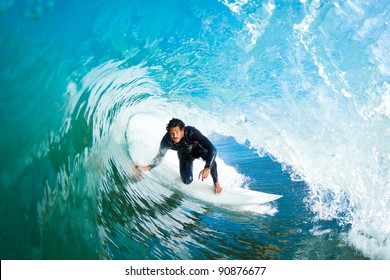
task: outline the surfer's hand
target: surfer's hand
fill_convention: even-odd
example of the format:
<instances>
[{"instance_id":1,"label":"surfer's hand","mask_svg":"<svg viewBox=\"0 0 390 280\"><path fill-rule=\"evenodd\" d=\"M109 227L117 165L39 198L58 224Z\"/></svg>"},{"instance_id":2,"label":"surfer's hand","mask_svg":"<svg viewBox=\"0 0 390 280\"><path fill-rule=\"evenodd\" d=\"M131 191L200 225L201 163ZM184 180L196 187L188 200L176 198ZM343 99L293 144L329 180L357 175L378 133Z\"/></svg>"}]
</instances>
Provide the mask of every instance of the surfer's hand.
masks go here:
<instances>
[{"instance_id":1,"label":"surfer's hand","mask_svg":"<svg viewBox=\"0 0 390 280\"><path fill-rule=\"evenodd\" d=\"M146 166L139 164L136 163L135 166L137 169L140 169L144 171L150 171L151 168L148 166Z\"/></svg>"},{"instance_id":2,"label":"surfer's hand","mask_svg":"<svg viewBox=\"0 0 390 280\"><path fill-rule=\"evenodd\" d=\"M199 174L198 179L201 179L202 181L207 178L210 173L210 168L205 167Z\"/></svg>"}]
</instances>

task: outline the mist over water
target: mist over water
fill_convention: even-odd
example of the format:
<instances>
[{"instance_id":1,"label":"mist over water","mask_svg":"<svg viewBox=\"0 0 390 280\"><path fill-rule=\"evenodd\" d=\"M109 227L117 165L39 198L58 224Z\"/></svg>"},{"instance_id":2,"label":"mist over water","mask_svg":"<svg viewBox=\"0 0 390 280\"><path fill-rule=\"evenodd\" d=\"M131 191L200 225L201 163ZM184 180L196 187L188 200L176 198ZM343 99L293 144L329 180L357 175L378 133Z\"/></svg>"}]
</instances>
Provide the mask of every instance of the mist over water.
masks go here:
<instances>
[{"instance_id":1,"label":"mist over water","mask_svg":"<svg viewBox=\"0 0 390 280\"><path fill-rule=\"evenodd\" d=\"M0 122L1 235L0 250L2 259L298 259L390 259L390 165L389 4L384 1L369 4L364 1L192 1L188 0L152 1L0 1L0 79L1 83ZM156 153L167 122L176 116L208 135L218 149L218 157L225 180L235 181L252 190L284 195L281 199L266 205L258 211L238 211L198 200L164 177L163 168L141 181L135 174L131 164L140 160L147 162ZM135 143L145 143L146 149Z\"/></svg>"}]
</instances>

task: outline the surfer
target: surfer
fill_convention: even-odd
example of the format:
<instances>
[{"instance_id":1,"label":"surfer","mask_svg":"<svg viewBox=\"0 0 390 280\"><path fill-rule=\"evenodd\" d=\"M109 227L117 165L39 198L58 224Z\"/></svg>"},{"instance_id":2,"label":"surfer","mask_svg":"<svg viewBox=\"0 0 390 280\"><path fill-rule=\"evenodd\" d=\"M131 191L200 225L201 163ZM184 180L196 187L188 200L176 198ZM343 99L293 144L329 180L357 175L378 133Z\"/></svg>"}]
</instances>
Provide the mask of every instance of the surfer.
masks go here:
<instances>
[{"instance_id":1,"label":"surfer","mask_svg":"<svg viewBox=\"0 0 390 280\"><path fill-rule=\"evenodd\" d=\"M135 166L144 171L149 171L159 165L162 161L168 149L177 151L180 164L180 171L181 179L184 184L190 184L193 180L193 161L197 158L202 158L206 163L204 169L199 174L198 179L204 180L211 174L214 184L214 193L220 193L222 189L218 181L217 166L215 161L217 150L207 137L205 137L197 128L190 126L185 126L184 122L179 119L174 118L169 121L166 128L167 132L161 140L159 152L149 165L136 164Z\"/></svg>"}]
</instances>

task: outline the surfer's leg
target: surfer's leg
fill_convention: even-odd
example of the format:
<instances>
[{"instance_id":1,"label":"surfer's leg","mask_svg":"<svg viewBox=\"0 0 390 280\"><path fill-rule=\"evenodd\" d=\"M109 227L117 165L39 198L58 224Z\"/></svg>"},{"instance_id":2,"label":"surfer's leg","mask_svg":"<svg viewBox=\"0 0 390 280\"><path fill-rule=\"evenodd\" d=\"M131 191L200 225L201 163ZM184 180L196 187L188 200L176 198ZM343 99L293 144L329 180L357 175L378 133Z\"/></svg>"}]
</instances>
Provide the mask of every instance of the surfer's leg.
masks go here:
<instances>
[{"instance_id":1,"label":"surfer's leg","mask_svg":"<svg viewBox=\"0 0 390 280\"><path fill-rule=\"evenodd\" d=\"M216 194L221 193L222 189L219 183L218 179L217 164L215 160L212 165L210 167L210 172L213 180L214 186L214 191ZM206 155L204 154L200 156L205 162L206 160Z\"/></svg>"},{"instance_id":2,"label":"surfer's leg","mask_svg":"<svg viewBox=\"0 0 390 280\"><path fill-rule=\"evenodd\" d=\"M213 165L211 167L211 175L214 183L218 182L218 178L217 165L215 161L214 161Z\"/></svg>"},{"instance_id":3,"label":"surfer's leg","mask_svg":"<svg viewBox=\"0 0 390 280\"><path fill-rule=\"evenodd\" d=\"M193 180L193 160L189 159L185 159L179 158L180 166L180 171L181 179L184 184L190 184Z\"/></svg>"}]
</instances>

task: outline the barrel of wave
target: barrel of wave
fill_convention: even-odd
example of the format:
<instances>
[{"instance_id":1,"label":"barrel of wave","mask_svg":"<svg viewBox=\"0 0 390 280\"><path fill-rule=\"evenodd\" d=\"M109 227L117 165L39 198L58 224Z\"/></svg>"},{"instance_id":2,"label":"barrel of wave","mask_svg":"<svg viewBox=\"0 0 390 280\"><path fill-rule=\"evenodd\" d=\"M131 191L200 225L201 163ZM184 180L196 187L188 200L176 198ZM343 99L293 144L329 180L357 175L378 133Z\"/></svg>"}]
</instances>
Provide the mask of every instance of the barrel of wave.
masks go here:
<instances>
[{"instance_id":1,"label":"barrel of wave","mask_svg":"<svg viewBox=\"0 0 390 280\"><path fill-rule=\"evenodd\" d=\"M221 159L217 157L218 170L220 182L223 187L223 193L215 195L212 190L213 183L210 177L204 181L198 180L197 175L204 167L204 163L201 159L194 160L194 182L189 185L183 184L180 179L178 158L175 151L168 151L162 163L150 172L146 172L143 176L170 188L184 193L191 199L199 200L203 203L216 205L238 211L247 211L272 215L277 212L276 208L270 205L265 205L265 203L275 200L282 196L258 192L249 190L247 184L251 179L236 171L233 167L228 165ZM162 137L165 133L166 124L164 120L152 114L147 114L141 113L131 117L128 127L127 136L131 158L136 162L143 164L149 164L158 151L160 142Z\"/></svg>"}]
</instances>

